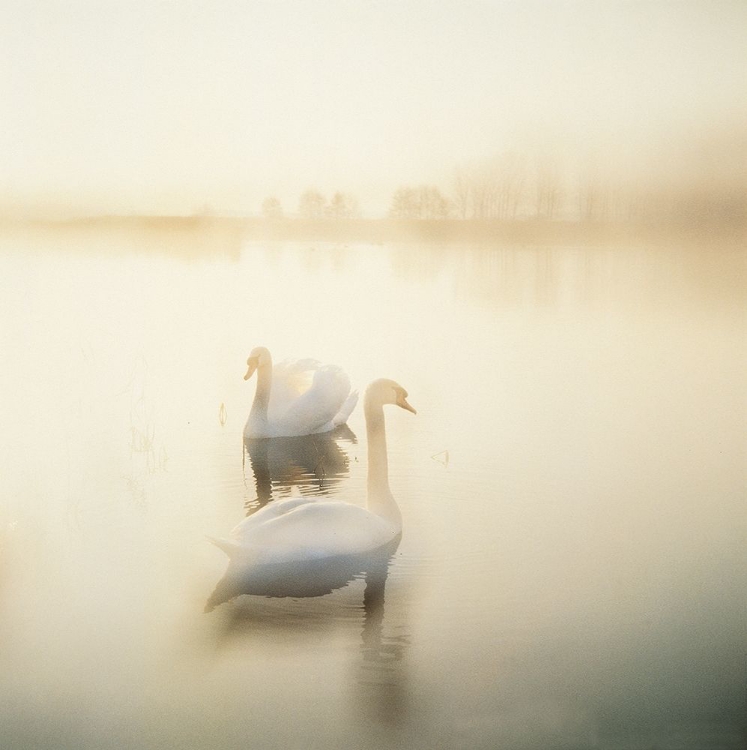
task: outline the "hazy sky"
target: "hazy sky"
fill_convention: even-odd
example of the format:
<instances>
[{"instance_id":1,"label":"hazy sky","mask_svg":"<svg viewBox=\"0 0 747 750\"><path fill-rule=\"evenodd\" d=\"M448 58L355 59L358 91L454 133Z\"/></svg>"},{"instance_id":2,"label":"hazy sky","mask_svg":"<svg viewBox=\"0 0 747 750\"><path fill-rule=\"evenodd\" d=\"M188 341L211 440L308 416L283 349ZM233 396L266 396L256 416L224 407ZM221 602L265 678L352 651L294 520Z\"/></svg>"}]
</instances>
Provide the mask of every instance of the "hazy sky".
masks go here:
<instances>
[{"instance_id":1,"label":"hazy sky","mask_svg":"<svg viewBox=\"0 0 747 750\"><path fill-rule=\"evenodd\" d=\"M274 192L292 212L304 187L354 192L368 213L379 211L399 183L436 182L447 188L454 165L529 144L584 150L598 144L640 153L663 140L684 139L709 123L747 123L747 2L480 2L473 0L366 2L351 0L207 2L0 0L0 202L45 200L92 208L152 211L189 211L202 205L257 212L263 197Z\"/></svg>"}]
</instances>

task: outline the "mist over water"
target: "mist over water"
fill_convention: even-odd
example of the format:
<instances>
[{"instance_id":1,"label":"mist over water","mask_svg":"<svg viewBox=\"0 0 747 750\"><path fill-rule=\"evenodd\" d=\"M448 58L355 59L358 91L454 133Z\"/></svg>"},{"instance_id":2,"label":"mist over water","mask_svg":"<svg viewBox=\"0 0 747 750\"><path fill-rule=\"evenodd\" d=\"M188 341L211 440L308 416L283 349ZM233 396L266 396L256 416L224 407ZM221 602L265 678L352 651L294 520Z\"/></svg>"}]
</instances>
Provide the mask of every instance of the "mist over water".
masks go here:
<instances>
[{"instance_id":1,"label":"mist over water","mask_svg":"<svg viewBox=\"0 0 747 750\"><path fill-rule=\"evenodd\" d=\"M747 4L740 2L375 2L88 3L6 0L0 17L0 749L201 748L611 750L738 750L745 739L746 444L747 140ZM402 514L404 532L376 554L352 555L309 565L235 566L215 543L244 518L296 494L366 504L367 436L361 404L333 435L255 441L242 439L256 383L243 381L248 354L268 346L276 360L311 357L342 366L359 392L382 376L402 383L418 416L386 407L390 484Z\"/></svg>"},{"instance_id":2,"label":"mist over water","mask_svg":"<svg viewBox=\"0 0 747 750\"><path fill-rule=\"evenodd\" d=\"M742 2L468 2L348 3L337 0L316 2L189 4L131 2L126 5L71 2L61 9L40 0L22 2L4 2L0 46L6 75L0 78L1 155L0 216L51 216L218 213L260 215L266 199L274 198L287 217L300 212L303 192L313 188L331 202L335 194L353 196L364 217L386 216L398 188L436 186L460 216L460 175L469 174L478 192L485 193L486 180L520 195L519 214L565 217L638 213L641 205L657 214L668 210L672 200L710 194L744 206L747 100L746 7ZM473 208L487 210L482 198Z\"/></svg>"},{"instance_id":3,"label":"mist over water","mask_svg":"<svg viewBox=\"0 0 747 750\"><path fill-rule=\"evenodd\" d=\"M3 281L2 498L0 505L0 745L16 748L289 747L739 748L744 724L744 334L745 255L738 245L587 247L438 246L252 242L197 228L182 258L163 233L147 230L4 233L0 260ZM312 356L342 365L360 390L377 376L396 378L419 413L387 412L390 483L403 515L403 537L390 559L317 574L339 578L324 596L272 598L246 594L203 611L227 568L226 556L204 538L223 535L252 510L296 491L365 503L366 458L363 413L355 410L346 433L319 445L292 444L264 454L243 445L242 432L255 386L242 380L249 350L261 343L279 358Z\"/></svg>"}]
</instances>

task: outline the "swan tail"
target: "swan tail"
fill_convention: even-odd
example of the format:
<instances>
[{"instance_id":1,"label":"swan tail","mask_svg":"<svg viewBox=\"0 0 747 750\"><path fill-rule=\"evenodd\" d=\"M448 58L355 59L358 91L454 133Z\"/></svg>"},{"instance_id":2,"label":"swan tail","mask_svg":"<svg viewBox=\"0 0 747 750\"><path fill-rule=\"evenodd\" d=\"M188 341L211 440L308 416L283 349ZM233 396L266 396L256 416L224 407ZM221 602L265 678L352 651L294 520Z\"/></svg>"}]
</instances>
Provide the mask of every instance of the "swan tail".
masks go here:
<instances>
[{"instance_id":1,"label":"swan tail","mask_svg":"<svg viewBox=\"0 0 747 750\"><path fill-rule=\"evenodd\" d=\"M345 424L357 404L358 398L358 391L352 391L342 405L340 409L333 419L332 422L335 427Z\"/></svg>"},{"instance_id":2,"label":"swan tail","mask_svg":"<svg viewBox=\"0 0 747 750\"><path fill-rule=\"evenodd\" d=\"M216 546L226 553L229 558L237 556L241 549L240 545L227 539L209 536L205 537Z\"/></svg>"}]
</instances>

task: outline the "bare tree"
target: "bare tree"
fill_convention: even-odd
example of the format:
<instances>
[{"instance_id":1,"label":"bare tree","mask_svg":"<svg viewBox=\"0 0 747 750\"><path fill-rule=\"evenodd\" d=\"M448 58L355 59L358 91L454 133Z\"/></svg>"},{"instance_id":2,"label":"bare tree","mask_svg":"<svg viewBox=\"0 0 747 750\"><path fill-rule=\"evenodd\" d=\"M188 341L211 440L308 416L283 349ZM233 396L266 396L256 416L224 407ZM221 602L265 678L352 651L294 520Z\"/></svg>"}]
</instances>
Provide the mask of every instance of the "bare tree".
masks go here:
<instances>
[{"instance_id":1,"label":"bare tree","mask_svg":"<svg viewBox=\"0 0 747 750\"><path fill-rule=\"evenodd\" d=\"M405 219L418 218L417 192L412 187L400 187L395 192L393 196L389 214L392 218Z\"/></svg>"},{"instance_id":2,"label":"bare tree","mask_svg":"<svg viewBox=\"0 0 747 750\"><path fill-rule=\"evenodd\" d=\"M585 221L603 221L607 218L609 206L609 189L598 170L592 166L582 173L579 186L579 218Z\"/></svg>"},{"instance_id":3,"label":"bare tree","mask_svg":"<svg viewBox=\"0 0 747 750\"><path fill-rule=\"evenodd\" d=\"M513 219L517 217L519 207L523 199L526 176L526 158L524 154L512 151L505 153L499 157L497 166L498 172L499 196L499 209L497 217L503 219Z\"/></svg>"},{"instance_id":4,"label":"bare tree","mask_svg":"<svg viewBox=\"0 0 747 750\"><path fill-rule=\"evenodd\" d=\"M362 214L359 202L355 196L349 193L344 194L346 204L347 216L349 218L360 218Z\"/></svg>"},{"instance_id":5,"label":"bare tree","mask_svg":"<svg viewBox=\"0 0 747 750\"><path fill-rule=\"evenodd\" d=\"M301 196L299 203L299 213L303 218L310 219L323 218L325 211L325 198L321 193L314 189L307 189Z\"/></svg>"},{"instance_id":6,"label":"bare tree","mask_svg":"<svg viewBox=\"0 0 747 750\"><path fill-rule=\"evenodd\" d=\"M419 218L428 219L442 219L447 218L449 211L449 202L441 193L437 187L433 186L423 185L418 190Z\"/></svg>"},{"instance_id":7,"label":"bare tree","mask_svg":"<svg viewBox=\"0 0 747 750\"><path fill-rule=\"evenodd\" d=\"M283 210L280 202L275 196L270 196L265 198L262 204L262 208L261 208L263 217L267 219L279 219L283 217Z\"/></svg>"},{"instance_id":8,"label":"bare tree","mask_svg":"<svg viewBox=\"0 0 747 750\"><path fill-rule=\"evenodd\" d=\"M456 207L457 213L463 217L481 220L516 218L524 197L524 190L526 178L526 159L523 154L516 152L506 152L469 170L463 168L458 171L455 181Z\"/></svg>"},{"instance_id":9,"label":"bare tree","mask_svg":"<svg viewBox=\"0 0 747 750\"><path fill-rule=\"evenodd\" d=\"M555 214L559 207L561 196L560 173L556 162L546 157L536 165L536 201L535 210L538 217L553 219Z\"/></svg>"},{"instance_id":10,"label":"bare tree","mask_svg":"<svg viewBox=\"0 0 747 750\"><path fill-rule=\"evenodd\" d=\"M390 216L394 218L419 219L445 219L449 213L449 203L436 186L423 185L418 187L401 187L394 193L390 210Z\"/></svg>"},{"instance_id":11,"label":"bare tree","mask_svg":"<svg viewBox=\"0 0 747 750\"><path fill-rule=\"evenodd\" d=\"M470 205L472 183L470 171L465 167L459 167L454 171L453 184L454 206L455 213L458 218L463 219L467 218Z\"/></svg>"},{"instance_id":12,"label":"bare tree","mask_svg":"<svg viewBox=\"0 0 747 750\"><path fill-rule=\"evenodd\" d=\"M472 219L486 219L491 217L495 210L497 192L496 187L496 178L493 168L489 165L484 165L480 168L473 170L471 175L469 195L470 214Z\"/></svg>"},{"instance_id":13,"label":"bare tree","mask_svg":"<svg viewBox=\"0 0 747 750\"><path fill-rule=\"evenodd\" d=\"M329 204L325 210L326 215L332 218L355 218L360 216L359 204L353 195L347 193L343 193L338 191L334 195Z\"/></svg>"}]
</instances>

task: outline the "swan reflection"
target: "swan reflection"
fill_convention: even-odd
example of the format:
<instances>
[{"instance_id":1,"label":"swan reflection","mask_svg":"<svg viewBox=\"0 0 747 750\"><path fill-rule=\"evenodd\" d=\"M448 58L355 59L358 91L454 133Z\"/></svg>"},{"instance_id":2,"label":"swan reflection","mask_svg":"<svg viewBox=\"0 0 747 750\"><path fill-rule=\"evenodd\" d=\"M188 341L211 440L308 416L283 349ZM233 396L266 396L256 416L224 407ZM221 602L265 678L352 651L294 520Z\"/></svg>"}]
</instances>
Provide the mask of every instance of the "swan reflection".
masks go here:
<instances>
[{"instance_id":1,"label":"swan reflection","mask_svg":"<svg viewBox=\"0 0 747 750\"><path fill-rule=\"evenodd\" d=\"M407 674L403 666L403 658L410 641L401 607L394 601L385 619L385 591L391 562L400 543L400 535L386 546L363 555L340 557L322 560L263 566L240 565L232 561L208 600L204 611L209 612L220 605L244 595L257 597L228 608L224 636L247 638L275 638L278 628L296 627L300 638L318 639L324 632L337 628L342 620L359 629L359 656L351 665L351 698L355 709L380 724L395 727L404 721L408 708ZM267 599L303 599L336 594L342 598L326 599L326 604L312 609L306 605L299 611L291 600L278 612ZM354 607L341 590L360 580L364 581L362 596ZM347 589L352 596L356 589Z\"/></svg>"},{"instance_id":2,"label":"swan reflection","mask_svg":"<svg viewBox=\"0 0 747 750\"><path fill-rule=\"evenodd\" d=\"M357 438L349 427L343 425L327 433L296 437L264 438L244 438L244 457L248 456L256 487L256 502L252 504L251 513L273 500L273 490L302 488L305 494L319 495L329 493L349 472L349 455L341 443L357 444Z\"/></svg>"},{"instance_id":3,"label":"swan reflection","mask_svg":"<svg viewBox=\"0 0 747 750\"><path fill-rule=\"evenodd\" d=\"M361 660L357 668L356 680L358 688L356 695L359 708L381 724L399 725L407 712L408 693L405 676L401 663L410 639L403 623L396 627L389 622L385 630L385 586L391 557L386 561L384 569L374 569L367 575L363 598L364 619L361 634ZM405 614L395 608L396 620L401 620Z\"/></svg>"},{"instance_id":4,"label":"swan reflection","mask_svg":"<svg viewBox=\"0 0 747 750\"><path fill-rule=\"evenodd\" d=\"M253 595L267 597L281 597L306 598L323 596L343 587L357 578L365 578L366 586L363 599L364 609L373 611L383 604L383 593L389 563L399 544L400 536L382 548L358 555L343 555L315 560L298 560L260 565L242 558L232 558L224 575L215 587L205 607L206 612L241 595Z\"/></svg>"}]
</instances>

